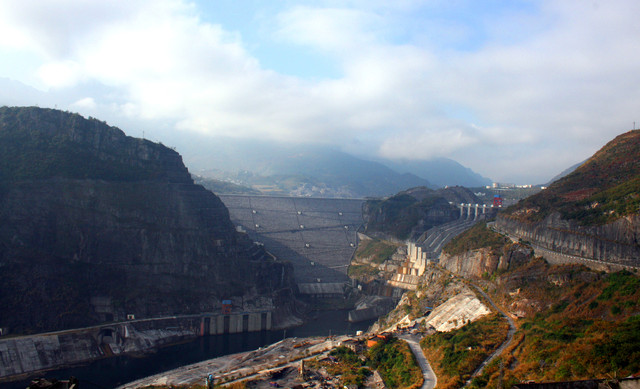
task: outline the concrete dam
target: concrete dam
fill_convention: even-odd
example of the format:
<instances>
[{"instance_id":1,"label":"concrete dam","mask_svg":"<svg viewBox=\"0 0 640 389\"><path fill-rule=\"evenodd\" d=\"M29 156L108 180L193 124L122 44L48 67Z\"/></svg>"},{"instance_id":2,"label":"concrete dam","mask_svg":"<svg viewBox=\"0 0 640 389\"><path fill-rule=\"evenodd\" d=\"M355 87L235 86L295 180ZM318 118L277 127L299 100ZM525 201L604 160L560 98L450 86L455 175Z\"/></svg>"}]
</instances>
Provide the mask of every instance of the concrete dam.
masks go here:
<instances>
[{"instance_id":1,"label":"concrete dam","mask_svg":"<svg viewBox=\"0 0 640 389\"><path fill-rule=\"evenodd\" d=\"M341 294L344 284L349 281L347 270L358 243L356 231L363 225L362 206L364 200L353 199L300 198L233 195L218 195L229 210L231 219L234 223L248 233L253 240L265 245L269 252L280 259L287 260L293 264L297 283L302 294L317 295Z\"/></svg>"}]
</instances>

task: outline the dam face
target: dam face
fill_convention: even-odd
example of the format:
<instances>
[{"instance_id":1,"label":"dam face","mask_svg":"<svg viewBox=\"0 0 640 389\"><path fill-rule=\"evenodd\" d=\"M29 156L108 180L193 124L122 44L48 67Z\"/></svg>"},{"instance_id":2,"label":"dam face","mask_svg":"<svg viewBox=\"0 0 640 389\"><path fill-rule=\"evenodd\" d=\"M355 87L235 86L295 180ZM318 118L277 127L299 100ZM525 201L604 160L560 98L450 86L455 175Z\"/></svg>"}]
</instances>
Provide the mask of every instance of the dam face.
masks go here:
<instances>
[{"instance_id":1,"label":"dam face","mask_svg":"<svg viewBox=\"0 0 640 389\"><path fill-rule=\"evenodd\" d=\"M342 284L348 281L347 270L352 256L357 246L357 230L363 225L362 206L364 200L352 199L340 199L222 195L218 195L229 210L231 219L235 224L245 230L254 241L262 243L268 251L279 259L290 261L294 267L296 281L302 293L311 294L331 294Z\"/></svg>"}]
</instances>

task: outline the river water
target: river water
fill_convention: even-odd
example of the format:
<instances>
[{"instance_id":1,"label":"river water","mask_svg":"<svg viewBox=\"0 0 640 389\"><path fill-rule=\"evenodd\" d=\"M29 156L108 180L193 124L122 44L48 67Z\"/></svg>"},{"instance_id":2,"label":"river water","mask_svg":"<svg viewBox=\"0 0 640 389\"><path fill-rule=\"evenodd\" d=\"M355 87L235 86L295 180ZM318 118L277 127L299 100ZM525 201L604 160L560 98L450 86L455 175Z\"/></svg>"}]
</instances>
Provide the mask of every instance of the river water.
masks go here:
<instances>
[{"instance_id":1,"label":"river water","mask_svg":"<svg viewBox=\"0 0 640 389\"><path fill-rule=\"evenodd\" d=\"M147 376L156 374L182 366L229 354L253 350L278 341L286 337L300 337L352 334L359 330L366 330L375 320L356 323L347 322L347 311L342 310L317 312L314 318L302 326L286 330L257 332L240 334L206 336L184 343L160 348L156 353L140 357L123 356L104 359L92 362L86 365L52 371L40 374L39 377L56 378L62 380L74 376L79 379L81 388L112 388ZM25 389L29 384L30 380L0 384L0 389Z\"/></svg>"}]
</instances>

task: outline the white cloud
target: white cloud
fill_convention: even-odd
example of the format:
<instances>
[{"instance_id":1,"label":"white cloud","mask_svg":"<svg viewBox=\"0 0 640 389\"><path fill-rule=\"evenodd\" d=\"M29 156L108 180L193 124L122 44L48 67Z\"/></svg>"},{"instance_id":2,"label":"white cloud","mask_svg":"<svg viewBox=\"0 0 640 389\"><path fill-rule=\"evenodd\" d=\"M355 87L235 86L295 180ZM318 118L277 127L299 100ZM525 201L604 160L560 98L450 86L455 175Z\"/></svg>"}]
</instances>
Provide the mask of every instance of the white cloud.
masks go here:
<instances>
[{"instance_id":1,"label":"white cloud","mask_svg":"<svg viewBox=\"0 0 640 389\"><path fill-rule=\"evenodd\" d=\"M323 8L304 6L299 6L278 15L279 27L277 34L279 38L303 45L309 45L328 52L346 56L347 51L364 49L377 41L376 33L385 22L381 16L371 12L347 8Z\"/></svg>"},{"instance_id":2,"label":"white cloud","mask_svg":"<svg viewBox=\"0 0 640 389\"><path fill-rule=\"evenodd\" d=\"M82 109L94 110L97 106L97 105L94 99L90 97L86 97L86 98L81 99L71 104L71 106L75 108Z\"/></svg>"},{"instance_id":3,"label":"white cloud","mask_svg":"<svg viewBox=\"0 0 640 389\"><path fill-rule=\"evenodd\" d=\"M178 0L152 0L86 2L80 0L20 1L0 0L0 47L7 52L34 52L39 60L37 74L43 84L58 91L83 90L68 103L77 109L115 111L124 117L175 123L179 130L220 135L345 144L375 147L382 156L425 159L436 156L457 156L467 165L501 170L494 173L507 181L521 163L532 176L537 163L548 177L565 168L573 153L583 154L595 149L632 124L640 96L640 73L635 69L640 56L640 25L633 20L640 12L640 4L633 1L602 1L597 8L579 1L544 1L531 3L535 11L485 13L474 28L485 27L484 38L476 38L461 18L453 30L442 30L443 20L428 13L444 5L406 1L393 6L386 2L351 2L349 7L330 1L331 7L307 5L286 9L270 18L272 39L329 56L343 74L339 77L305 80L266 69L250 52L240 33L227 31L220 25L204 22L198 15L198 6ZM422 7L423 20L405 31L402 19ZM90 94L91 85L100 85L104 90ZM503 163L486 163L487 154ZM463 50L465 39L473 43ZM399 40L403 33L415 35Z\"/></svg>"},{"instance_id":4,"label":"white cloud","mask_svg":"<svg viewBox=\"0 0 640 389\"><path fill-rule=\"evenodd\" d=\"M84 70L81 65L76 62L68 60L60 61L45 63L37 70L37 74L41 81L43 81L46 86L57 88L68 87L76 85L83 77Z\"/></svg>"}]
</instances>

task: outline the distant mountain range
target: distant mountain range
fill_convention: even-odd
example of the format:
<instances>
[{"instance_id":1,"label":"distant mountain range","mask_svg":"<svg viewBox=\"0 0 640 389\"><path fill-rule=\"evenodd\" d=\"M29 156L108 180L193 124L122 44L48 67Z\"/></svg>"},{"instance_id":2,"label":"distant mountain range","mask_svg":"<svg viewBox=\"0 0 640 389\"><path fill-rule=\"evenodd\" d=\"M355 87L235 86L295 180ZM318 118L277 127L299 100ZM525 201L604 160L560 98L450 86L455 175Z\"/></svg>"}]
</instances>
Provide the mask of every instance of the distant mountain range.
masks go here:
<instances>
[{"instance_id":1,"label":"distant mountain range","mask_svg":"<svg viewBox=\"0 0 640 389\"><path fill-rule=\"evenodd\" d=\"M409 188L421 186L436 188L448 185L458 185L475 187L487 185L491 181L452 160L443 158L427 161L396 162L388 160L365 160L327 146L307 145L286 145L260 140L243 140L203 138L196 142L191 138L178 146L192 172L203 177L227 181L257 189L266 194L333 197L349 197L388 196Z\"/></svg>"},{"instance_id":2,"label":"distant mountain range","mask_svg":"<svg viewBox=\"0 0 640 389\"><path fill-rule=\"evenodd\" d=\"M380 161L384 164L399 172L404 172L413 174L426 179L437 187L454 186L479 187L491 184L492 180L479 174L455 161L447 158L435 158L430 160L403 160L399 161L395 160L388 160Z\"/></svg>"}]
</instances>

